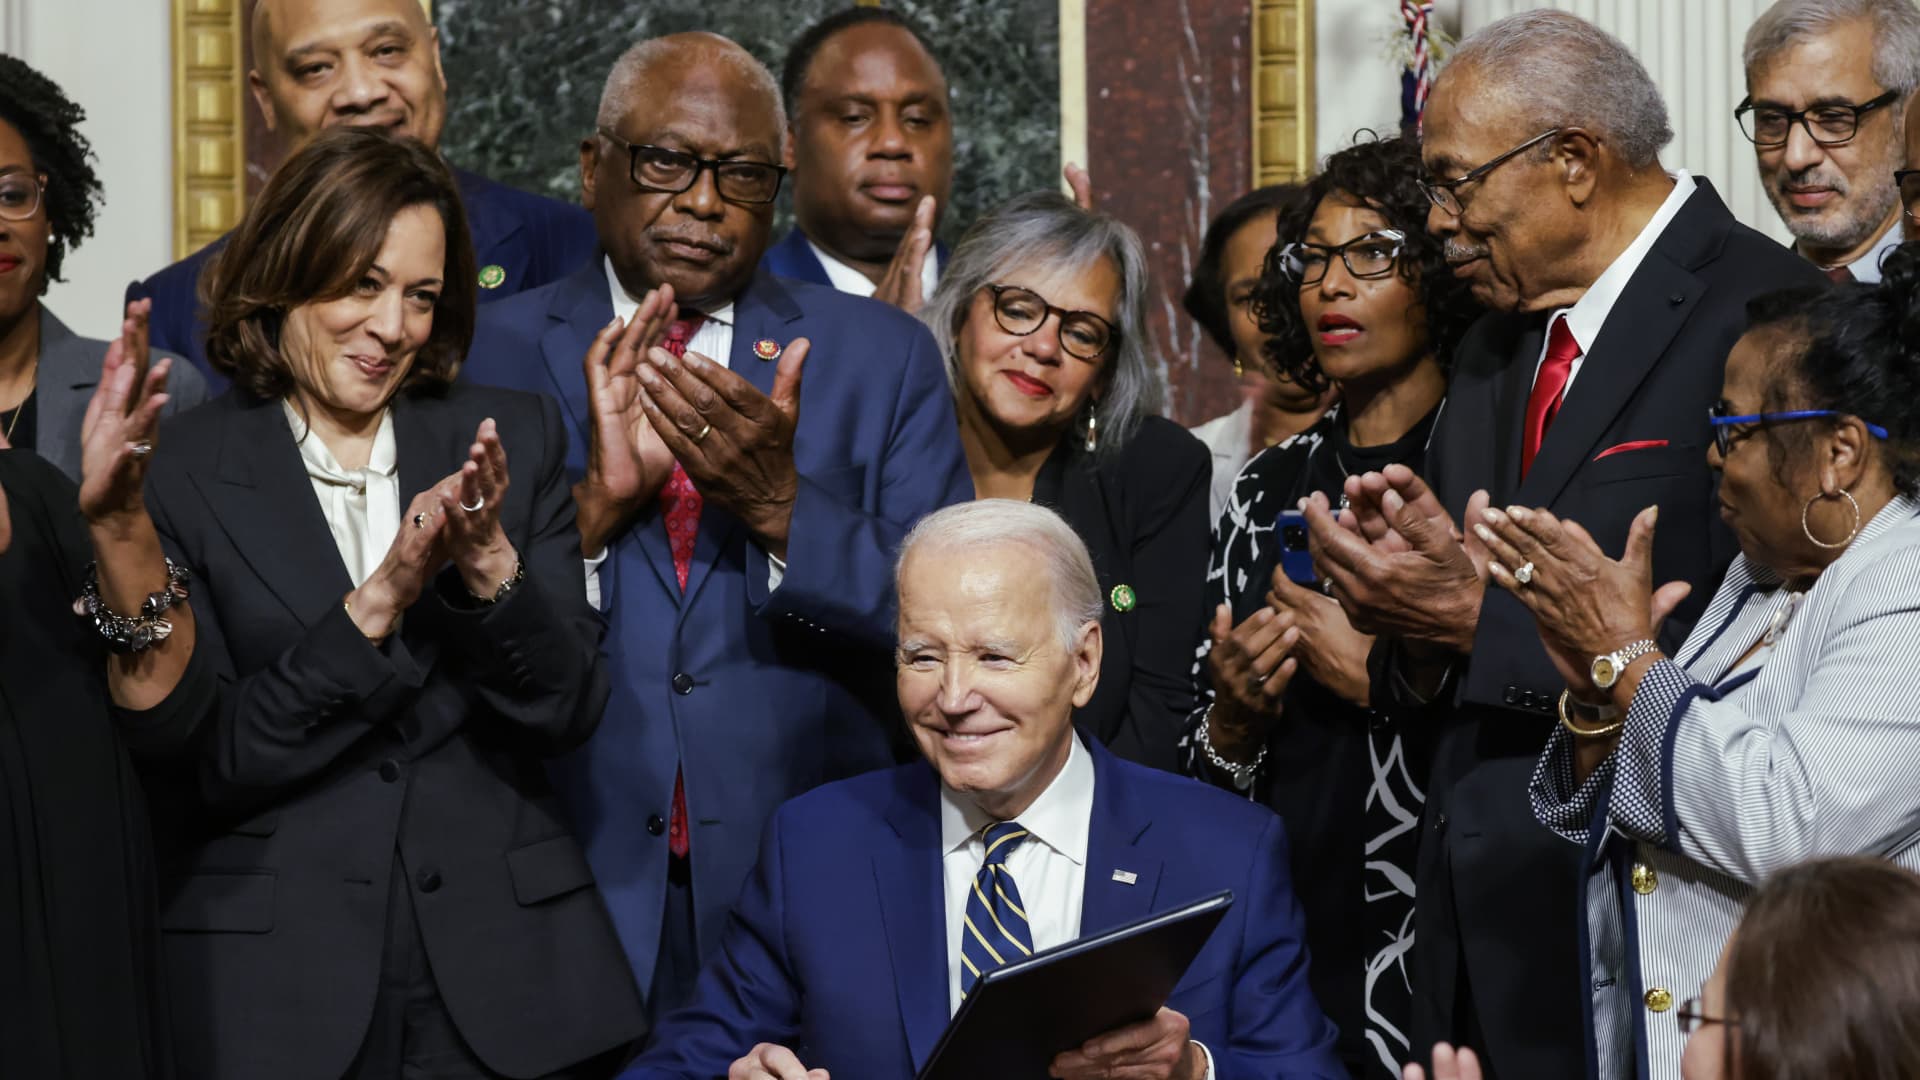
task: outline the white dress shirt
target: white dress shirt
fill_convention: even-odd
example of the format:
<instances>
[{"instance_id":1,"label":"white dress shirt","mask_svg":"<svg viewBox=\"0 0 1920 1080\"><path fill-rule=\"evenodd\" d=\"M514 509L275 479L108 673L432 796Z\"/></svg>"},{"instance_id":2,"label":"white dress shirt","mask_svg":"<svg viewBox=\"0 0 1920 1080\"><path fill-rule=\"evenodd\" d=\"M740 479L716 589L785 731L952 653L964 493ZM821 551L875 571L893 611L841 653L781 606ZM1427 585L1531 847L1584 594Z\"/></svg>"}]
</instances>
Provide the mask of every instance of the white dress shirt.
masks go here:
<instances>
[{"instance_id":1,"label":"white dress shirt","mask_svg":"<svg viewBox=\"0 0 1920 1080\"><path fill-rule=\"evenodd\" d=\"M1085 876L1096 778L1092 760L1076 732L1072 739L1068 760L1051 783L1016 820L1030 835L1017 845L1004 863L1018 890L1035 952L1080 938ZM942 786L940 807L950 1016L961 1006L961 948L968 897L985 859L984 829L996 822L969 799ZM1205 1078L1213 1080L1212 1054L1203 1045L1207 1064Z\"/></svg>"},{"instance_id":2,"label":"white dress shirt","mask_svg":"<svg viewBox=\"0 0 1920 1080\"><path fill-rule=\"evenodd\" d=\"M385 411L375 435L367 466L351 470L343 468L321 439L313 434L293 403L283 398L283 407L302 462L354 588L358 588L383 560L399 532L401 507L397 470L397 449L391 410Z\"/></svg>"},{"instance_id":3,"label":"white dress shirt","mask_svg":"<svg viewBox=\"0 0 1920 1080\"><path fill-rule=\"evenodd\" d=\"M685 347L687 351L696 352L723 368L729 368L733 339L735 305L730 302L712 311L703 313L704 317ZM619 280L609 256L604 261L613 310L624 326L633 319L639 308L639 301L629 295ZM598 610L602 607L598 570L609 554L604 547L600 552L585 559L586 591L590 603ZM769 590L777 589L783 577L785 562L769 553Z\"/></svg>"},{"instance_id":4,"label":"white dress shirt","mask_svg":"<svg viewBox=\"0 0 1920 1080\"><path fill-rule=\"evenodd\" d=\"M1881 263L1888 253L1904 241L1903 220L1896 220L1879 239L1875 245L1858 258L1847 264L1847 268L1857 283L1876 284L1882 280ZM1800 251L1796 242L1795 251Z\"/></svg>"},{"instance_id":5,"label":"white dress shirt","mask_svg":"<svg viewBox=\"0 0 1920 1080\"><path fill-rule=\"evenodd\" d=\"M1680 170L1670 175L1675 185L1660 206L1635 238L1594 282L1573 306L1556 310L1549 316L1548 327L1564 314L1581 354L1573 360L1562 397L1564 401L1618 299L1659 237L1698 186L1688 170ZM1549 332L1536 361L1536 380L1552 336Z\"/></svg>"},{"instance_id":6,"label":"white dress shirt","mask_svg":"<svg viewBox=\"0 0 1920 1080\"><path fill-rule=\"evenodd\" d=\"M838 291L864 297L872 297L876 291L877 285L860 271L834 257L809 239L809 246L824 269L832 286ZM922 262L921 273L922 299L931 297L937 284L939 272L936 249L930 248Z\"/></svg>"}]
</instances>

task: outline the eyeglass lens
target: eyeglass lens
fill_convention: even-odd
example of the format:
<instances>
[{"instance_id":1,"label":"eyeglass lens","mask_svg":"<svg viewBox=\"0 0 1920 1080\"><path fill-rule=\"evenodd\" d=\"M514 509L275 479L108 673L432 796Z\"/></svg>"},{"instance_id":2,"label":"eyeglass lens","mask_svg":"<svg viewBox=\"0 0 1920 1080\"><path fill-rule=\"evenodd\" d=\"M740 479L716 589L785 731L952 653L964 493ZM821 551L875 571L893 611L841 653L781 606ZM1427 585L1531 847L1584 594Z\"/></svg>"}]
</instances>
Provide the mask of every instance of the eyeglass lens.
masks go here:
<instances>
[{"instance_id":1,"label":"eyeglass lens","mask_svg":"<svg viewBox=\"0 0 1920 1080\"><path fill-rule=\"evenodd\" d=\"M36 177L16 174L0 179L0 218L11 220L25 220L33 217L38 208L40 193L40 186Z\"/></svg>"},{"instance_id":2,"label":"eyeglass lens","mask_svg":"<svg viewBox=\"0 0 1920 1080\"><path fill-rule=\"evenodd\" d=\"M1289 254L1301 285L1313 285L1323 280L1335 254L1339 255L1351 276L1363 279L1383 277L1393 270L1401 246L1395 238L1379 235L1367 235L1335 248L1304 244L1293 245Z\"/></svg>"},{"instance_id":3,"label":"eyeglass lens","mask_svg":"<svg viewBox=\"0 0 1920 1080\"><path fill-rule=\"evenodd\" d=\"M1761 146L1776 146L1788 141L1794 123L1803 122L1811 138L1823 145L1835 145L1847 142L1856 135L1860 121L1859 110L1848 106L1829 106L1799 112L1761 107L1742 114L1749 139Z\"/></svg>"},{"instance_id":4,"label":"eyeglass lens","mask_svg":"<svg viewBox=\"0 0 1920 1080\"><path fill-rule=\"evenodd\" d=\"M686 190L697 183L697 175L702 166L701 160L687 153L637 145L633 149L632 180L642 186L675 193ZM731 201L757 203L771 202L777 194L781 179L780 169L767 163L723 161L712 163L718 190L722 197Z\"/></svg>"},{"instance_id":5,"label":"eyeglass lens","mask_svg":"<svg viewBox=\"0 0 1920 1080\"><path fill-rule=\"evenodd\" d=\"M1032 334L1044 324L1052 310L1044 298L1029 290L1015 287L1004 287L997 292L994 304L995 317L1000 326L1009 333L1022 336ZM1112 330L1104 320L1088 312L1063 312L1059 327L1059 336L1062 347L1070 354L1082 359L1094 359L1106 351L1112 340Z\"/></svg>"}]
</instances>

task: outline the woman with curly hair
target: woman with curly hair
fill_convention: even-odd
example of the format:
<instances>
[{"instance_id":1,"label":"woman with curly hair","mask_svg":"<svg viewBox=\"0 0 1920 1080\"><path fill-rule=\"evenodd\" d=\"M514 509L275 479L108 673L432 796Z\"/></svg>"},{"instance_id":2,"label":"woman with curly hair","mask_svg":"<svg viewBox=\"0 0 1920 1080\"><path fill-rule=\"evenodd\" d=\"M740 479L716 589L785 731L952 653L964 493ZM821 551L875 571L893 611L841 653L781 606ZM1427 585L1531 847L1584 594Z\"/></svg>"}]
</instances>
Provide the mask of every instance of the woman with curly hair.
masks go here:
<instances>
[{"instance_id":1,"label":"woman with curly hair","mask_svg":"<svg viewBox=\"0 0 1920 1080\"><path fill-rule=\"evenodd\" d=\"M34 450L77 481L80 475L81 422L88 399L99 378L108 342L78 337L41 303L49 283L59 279L65 256L91 234L102 195L88 140L78 130L86 115L56 84L17 58L0 55L0 444ZM170 379L168 413L187 409L206 398L204 379L185 364L176 366ZM147 304L130 305L122 331L145 341Z\"/></svg>"},{"instance_id":2,"label":"woman with curly hair","mask_svg":"<svg viewBox=\"0 0 1920 1080\"><path fill-rule=\"evenodd\" d=\"M1423 174L1417 144L1397 139L1369 139L1329 157L1300 204L1279 219L1277 244L1267 257L1257 304L1271 362L1303 387L1337 387L1340 401L1314 426L1248 461L1216 526L1208 583L1217 606L1201 654L1207 704L1192 716L1185 745L1192 774L1245 793L1280 812L1291 835L1297 893L1305 910L1315 996L1341 1029L1340 1055L1355 1077L1393 1077L1408 1053L1414 864L1429 747L1423 725L1371 702L1367 661L1372 639L1358 632L1305 571L1305 529L1281 516L1315 491L1338 501L1346 478L1398 462L1419 470L1445 391L1448 354L1479 309L1443 264L1440 243L1425 232L1428 203L1415 182Z\"/></svg>"}]
</instances>

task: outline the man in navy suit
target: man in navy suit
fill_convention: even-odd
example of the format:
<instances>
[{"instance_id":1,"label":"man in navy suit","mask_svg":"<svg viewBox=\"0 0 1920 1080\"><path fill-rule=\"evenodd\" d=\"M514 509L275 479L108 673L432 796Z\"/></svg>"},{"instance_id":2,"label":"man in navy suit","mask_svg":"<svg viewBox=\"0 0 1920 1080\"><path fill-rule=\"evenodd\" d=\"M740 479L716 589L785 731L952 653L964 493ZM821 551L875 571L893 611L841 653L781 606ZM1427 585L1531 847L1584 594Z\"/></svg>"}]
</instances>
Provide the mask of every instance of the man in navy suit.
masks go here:
<instances>
[{"instance_id":1,"label":"man in navy suit","mask_svg":"<svg viewBox=\"0 0 1920 1080\"><path fill-rule=\"evenodd\" d=\"M822 19L801 35L784 59L781 86L791 125L783 156L792 170L796 227L767 253L767 265L775 274L880 299L914 313L932 292L945 252L932 239L951 190L954 146L947 79L923 36L897 12L877 7L853 7Z\"/></svg>"},{"instance_id":2,"label":"man in navy suit","mask_svg":"<svg viewBox=\"0 0 1920 1080\"><path fill-rule=\"evenodd\" d=\"M1127 763L1076 735L1070 715L1093 695L1100 671L1102 594L1086 548L1063 519L1045 508L1008 500L983 500L927 516L907 538L898 568L897 696L925 761L825 786L782 807L767 830L758 864L691 1005L669 1017L626 1080L802 1080L912 1077L980 975L1001 963L1229 888L1235 903L1155 1017L1058 1050L1050 1075L1077 1080L1121 1075L1148 1080L1331 1078L1345 1075L1330 1053L1336 1034L1313 998L1281 821L1265 808L1194 781Z\"/></svg>"},{"instance_id":3,"label":"man in navy suit","mask_svg":"<svg viewBox=\"0 0 1920 1080\"><path fill-rule=\"evenodd\" d=\"M558 396L571 422L570 465L591 585L606 616L614 694L596 739L555 774L642 987L656 1015L686 996L752 863L763 826L779 803L827 781L893 763L903 746L888 681L893 551L923 514L972 494L937 346L923 325L885 304L770 275L760 266L783 169L778 165L783 123L773 76L738 45L712 34L682 34L634 45L609 73L595 132L581 143L581 186L604 252L566 279L483 309L465 378Z\"/></svg>"},{"instance_id":4,"label":"man in navy suit","mask_svg":"<svg viewBox=\"0 0 1920 1080\"><path fill-rule=\"evenodd\" d=\"M436 147L446 115L445 78L441 69L437 34L418 0L260 0L253 8L250 27L255 66L248 74L249 85L267 126L296 150L321 129L337 124L382 126ZM578 207L512 189L474 173L453 169L466 210L478 268L479 300L484 303L556 280L590 256L595 241L591 221ZM209 377L209 390L216 393L228 385L225 377L211 370L204 355L204 326L196 290L206 262L225 244L225 237L127 288L126 302L149 296L154 300L150 323L153 345L184 356Z\"/></svg>"}]
</instances>

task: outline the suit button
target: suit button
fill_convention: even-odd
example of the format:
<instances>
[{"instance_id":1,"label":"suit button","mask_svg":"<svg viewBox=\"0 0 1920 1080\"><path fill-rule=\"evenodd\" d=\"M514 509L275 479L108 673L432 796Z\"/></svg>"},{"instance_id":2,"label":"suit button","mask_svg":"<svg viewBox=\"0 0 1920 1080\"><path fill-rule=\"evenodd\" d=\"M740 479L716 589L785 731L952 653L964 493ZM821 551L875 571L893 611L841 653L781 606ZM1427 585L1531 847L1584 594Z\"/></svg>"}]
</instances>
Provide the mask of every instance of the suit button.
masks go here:
<instances>
[{"instance_id":1,"label":"suit button","mask_svg":"<svg viewBox=\"0 0 1920 1080\"><path fill-rule=\"evenodd\" d=\"M1663 1013L1669 1010L1673 1004L1672 994L1666 988L1656 987L1645 992L1644 1000L1647 1008L1654 1013Z\"/></svg>"},{"instance_id":2,"label":"suit button","mask_svg":"<svg viewBox=\"0 0 1920 1080\"><path fill-rule=\"evenodd\" d=\"M1519 699L1519 691L1514 685L1509 685L1504 688L1503 698L1504 702L1509 705L1513 705L1517 703Z\"/></svg>"},{"instance_id":3,"label":"suit button","mask_svg":"<svg viewBox=\"0 0 1920 1080\"><path fill-rule=\"evenodd\" d=\"M666 827L666 823L659 815L655 814L650 816L646 823L646 827L649 833L654 836L658 836L665 832Z\"/></svg>"},{"instance_id":4,"label":"suit button","mask_svg":"<svg viewBox=\"0 0 1920 1080\"><path fill-rule=\"evenodd\" d=\"M378 768L378 774L382 780L389 783L395 782L401 777L401 769L397 762L389 759L380 762Z\"/></svg>"},{"instance_id":5,"label":"suit button","mask_svg":"<svg viewBox=\"0 0 1920 1080\"><path fill-rule=\"evenodd\" d=\"M1447 815L1443 812L1439 812L1435 814L1434 823L1434 828L1436 832L1444 832L1448 823Z\"/></svg>"},{"instance_id":6,"label":"suit button","mask_svg":"<svg viewBox=\"0 0 1920 1080\"><path fill-rule=\"evenodd\" d=\"M1649 865L1642 863L1637 863L1632 867L1631 876L1631 884L1635 893L1643 896L1652 894L1658 888L1658 881L1657 872Z\"/></svg>"},{"instance_id":7,"label":"suit button","mask_svg":"<svg viewBox=\"0 0 1920 1080\"><path fill-rule=\"evenodd\" d=\"M690 675L684 672L678 672L671 678L671 685L675 692L681 695L687 695L691 693L694 687L694 680Z\"/></svg>"},{"instance_id":8,"label":"suit button","mask_svg":"<svg viewBox=\"0 0 1920 1080\"><path fill-rule=\"evenodd\" d=\"M430 869L421 871L417 878L417 884L422 893L431 893L437 891L442 883L441 876L435 871Z\"/></svg>"}]
</instances>

